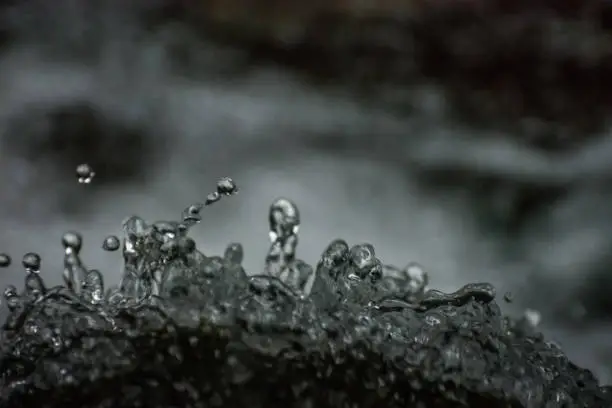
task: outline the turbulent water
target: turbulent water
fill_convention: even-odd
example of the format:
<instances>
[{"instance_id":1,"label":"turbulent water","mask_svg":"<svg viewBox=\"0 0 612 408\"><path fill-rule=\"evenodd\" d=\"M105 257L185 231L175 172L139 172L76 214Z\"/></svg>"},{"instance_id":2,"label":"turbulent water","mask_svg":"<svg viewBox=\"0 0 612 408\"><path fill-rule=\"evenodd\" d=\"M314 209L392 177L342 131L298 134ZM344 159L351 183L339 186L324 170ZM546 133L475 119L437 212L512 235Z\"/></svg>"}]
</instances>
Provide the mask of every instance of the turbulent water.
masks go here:
<instances>
[{"instance_id":1,"label":"turbulent water","mask_svg":"<svg viewBox=\"0 0 612 408\"><path fill-rule=\"evenodd\" d=\"M608 182L612 140L605 134L570 153L554 155L527 147L511 134L468 127L453 120L446 110L443 91L426 85L414 91L414 108L411 116L398 116L371 101L359 101L339 89L316 88L276 67L238 68L243 54L193 38L178 28L147 32L131 13L100 1L85 8L68 0L50 6L34 2L3 16L13 39L0 56L0 180L1 186L0 249L17 259L30 250L42 255L42 272L62 269L63 256L58 253L57 237L70 228L80 231L86 239L82 252L91 267L103 270L107 283L120 281L121 260L99 250L107 235L119 233L116 222L133 213L148 219L167 219L186 202L200 200L218 177L231 174L243 185L239 196L210 208L201 225L190 232L205 253L223 253L228 241L245 244L244 265L248 271L264 271L265 265L259 255L268 251L267 226L262 217L273 198L286 195L298 202L307 222L300 232L300 257L314 264L325 244L339 237L375 244L378 256L398 266L414 261L432 271L432 285L449 291L473 281L488 281L515 294L510 310L518 314L528 307L542 311L544 327L578 363L594 369L604 381L610 380L605 356L609 335L604 323L581 327L579 333L558 322L547 324L558 314L567 314L577 308L574 290L608 265L612 222ZM461 188L425 188L422 179L422 169L465 169L511 182L524 182L539 188L571 186L567 193L531 218L528 226L509 234L494 220L507 217L515 190L501 183L479 192ZM80 163L90 163L97 174L90 183L78 183L73 172ZM22 268L4 269L2 283L13 284L22 280ZM188 57L175 57L177 42ZM45 281L59 280L59 274L49 273Z\"/></svg>"},{"instance_id":2,"label":"turbulent water","mask_svg":"<svg viewBox=\"0 0 612 408\"><path fill-rule=\"evenodd\" d=\"M242 265L243 245L231 243L222 256L206 256L187 233L202 221L201 210L238 190L232 179L223 178L204 202L186 207L179 220L149 223L134 215L123 223L123 240L111 235L103 241L106 251L122 250L124 266L120 285L107 289L101 272L87 267L79 255L84 241L77 232L64 233L64 285L49 288L44 281L39 254L26 253L21 262L26 274L23 289L7 286L3 296L9 312L0 340L0 406L62 407L69 401L83 407L256 406L344 406L511 407L598 407L610 405L609 388L599 386L593 374L572 364L555 343L547 342L535 331L533 319L515 320L504 319L495 301L495 289L488 283L468 284L450 294L428 289L428 274L416 263L400 269L382 263L371 244L350 245L340 238L327 245L315 269L295 256L301 219L297 205L285 198L276 199L269 208L269 245L264 273L248 277ZM2 254L3 267L10 266L10 257ZM314 277L311 291L306 285Z\"/></svg>"}]
</instances>

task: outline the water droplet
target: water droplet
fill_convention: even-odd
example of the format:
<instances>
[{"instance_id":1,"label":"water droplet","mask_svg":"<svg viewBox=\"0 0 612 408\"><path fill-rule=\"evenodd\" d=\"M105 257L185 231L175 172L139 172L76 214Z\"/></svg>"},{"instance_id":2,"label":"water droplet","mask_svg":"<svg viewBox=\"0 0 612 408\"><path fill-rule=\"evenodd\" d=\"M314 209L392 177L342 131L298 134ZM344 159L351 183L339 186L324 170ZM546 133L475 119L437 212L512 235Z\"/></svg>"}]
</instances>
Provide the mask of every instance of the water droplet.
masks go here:
<instances>
[{"instance_id":1,"label":"water droplet","mask_svg":"<svg viewBox=\"0 0 612 408\"><path fill-rule=\"evenodd\" d=\"M39 273L41 265L41 259L40 255L36 253L31 252L25 254L22 259L22 264L25 269L27 273Z\"/></svg>"},{"instance_id":2,"label":"water droplet","mask_svg":"<svg viewBox=\"0 0 612 408\"><path fill-rule=\"evenodd\" d=\"M64 248L66 253L73 253L78 254L82 247L82 237L79 233L75 232L65 232L62 237L62 244Z\"/></svg>"},{"instance_id":3,"label":"water droplet","mask_svg":"<svg viewBox=\"0 0 612 408\"><path fill-rule=\"evenodd\" d=\"M77 166L76 171L77 178L79 183L84 184L89 184L93 179L95 175L95 173L92 168L89 164L81 164Z\"/></svg>"},{"instance_id":4,"label":"water droplet","mask_svg":"<svg viewBox=\"0 0 612 408\"><path fill-rule=\"evenodd\" d=\"M283 198L278 198L270 207L269 216L270 240L273 242L279 239L285 239L290 236L298 233L300 224L300 215L297 206L290 200Z\"/></svg>"},{"instance_id":5,"label":"water droplet","mask_svg":"<svg viewBox=\"0 0 612 408\"><path fill-rule=\"evenodd\" d=\"M226 177L222 177L217 183L217 193L221 195L226 195L226 196L235 194L239 191L238 190L237 186L232 178Z\"/></svg>"},{"instance_id":6,"label":"water droplet","mask_svg":"<svg viewBox=\"0 0 612 408\"><path fill-rule=\"evenodd\" d=\"M118 237L114 235L110 235L105 238L102 244L102 248L106 251L115 251L119 249L120 247L120 241Z\"/></svg>"},{"instance_id":7,"label":"water droplet","mask_svg":"<svg viewBox=\"0 0 612 408\"><path fill-rule=\"evenodd\" d=\"M11 259L10 255L4 253L0 253L0 268L5 268L10 266L12 262L12 257Z\"/></svg>"},{"instance_id":8,"label":"water droplet","mask_svg":"<svg viewBox=\"0 0 612 408\"><path fill-rule=\"evenodd\" d=\"M207 197L205 203L206 206L213 204L217 202L221 199L222 196L217 192L212 192L214 193L210 193Z\"/></svg>"},{"instance_id":9,"label":"water droplet","mask_svg":"<svg viewBox=\"0 0 612 408\"><path fill-rule=\"evenodd\" d=\"M202 219L201 212L204 206L203 204L197 203L191 205L183 210L182 215L182 221L188 226L192 226L199 223Z\"/></svg>"},{"instance_id":10,"label":"water droplet","mask_svg":"<svg viewBox=\"0 0 612 408\"><path fill-rule=\"evenodd\" d=\"M25 294L26 294L34 299L38 299L46 293L46 289L43 281L41 277L38 273L28 273L25 278Z\"/></svg>"}]
</instances>

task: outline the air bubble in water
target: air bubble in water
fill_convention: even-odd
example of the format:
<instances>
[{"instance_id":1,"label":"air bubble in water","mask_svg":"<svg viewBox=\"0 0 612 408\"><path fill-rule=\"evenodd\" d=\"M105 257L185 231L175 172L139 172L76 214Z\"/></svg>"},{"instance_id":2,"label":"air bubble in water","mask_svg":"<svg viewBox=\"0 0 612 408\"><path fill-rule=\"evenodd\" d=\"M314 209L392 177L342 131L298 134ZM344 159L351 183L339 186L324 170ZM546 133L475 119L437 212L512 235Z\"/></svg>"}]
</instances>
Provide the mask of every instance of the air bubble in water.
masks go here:
<instances>
[{"instance_id":1,"label":"air bubble in water","mask_svg":"<svg viewBox=\"0 0 612 408\"><path fill-rule=\"evenodd\" d=\"M235 194L239 191L238 190L237 186L232 178L226 177L222 177L217 183L217 193L221 195L226 195L226 196Z\"/></svg>"},{"instance_id":2,"label":"air bubble in water","mask_svg":"<svg viewBox=\"0 0 612 408\"><path fill-rule=\"evenodd\" d=\"M25 269L27 273L39 273L41 265L41 259L40 255L36 253L31 252L25 254L22 259L22 264Z\"/></svg>"},{"instance_id":3,"label":"air bubble in water","mask_svg":"<svg viewBox=\"0 0 612 408\"><path fill-rule=\"evenodd\" d=\"M105 238L102 244L102 248L106 251L110 251L109 252L118 250L120 247L120 241L118 237L114 235L110 235Z\"/></svg>"},{"instance_id":4,"label":"air bubble in water","mask_svg":"<svg viewBox=\"0 0 612 408\"><path fill-rule=\"evenodd\" d=\"M0 268L5 268L10 266L12 262L12 257L11 259L10 255L4 253L0 253Z\"/></svg>"},{"instance_id":5,"label":"air bubble in water","mask_svg":"<svg viewBox=\"0 0 612 408\"><path fill-rule=\"evenodd\" d=\"M94 172L92 167L88 164L81 164L77 166L76 171L77 178L79 183L84 184L89 184L93 179L95 175L95 172Z\"/></svg>"}]
</instances>

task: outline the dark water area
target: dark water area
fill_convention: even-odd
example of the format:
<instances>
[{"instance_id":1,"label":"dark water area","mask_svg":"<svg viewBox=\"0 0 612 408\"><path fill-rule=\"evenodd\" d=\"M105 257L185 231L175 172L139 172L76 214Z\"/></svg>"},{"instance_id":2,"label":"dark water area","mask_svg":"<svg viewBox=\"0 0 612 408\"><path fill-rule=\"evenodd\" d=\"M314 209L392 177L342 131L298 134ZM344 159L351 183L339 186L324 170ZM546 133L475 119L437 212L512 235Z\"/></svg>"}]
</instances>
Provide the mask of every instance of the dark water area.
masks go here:
<instances>
[{"instance_id":1,"label":"dark water area","mask_svg":"<svg viewBox=\"0 0 612 408\"><path fill-rule=\"evenodd\" d=\"M299 231L298 257L315 266L327 244L341 237L353 245L369 241L376 249L376 256L400 270L414 261L430 274L430 287L451 293L471 282L490 282L499 293L512 292L512 303L497 301L505 314L542 317L539 328L578 365L592 370L603 383L610 383L611 286L612 211L609 206L612 147L608 124L609 43L604 11L569 20L538 9L488 23L484 17L463 29L460 17L452 21L443 13L408 18L417 28L407 33L398 22L356 36L349 25L341 42L334 31L277 43L277 31L256 37L261 26L278 24L278 17L265 21L259 8L248 25L232 37L219 29L244 17L204 13L196 31L193 19L179 22L184 5L177 6L175 22L157 18L167 4L102 1L80 2L65 0L52 3L36 1L8 2L0 13L3 27L0 69L0 250L13 256L12 267L2 269L0 283L21 288L24 274L19 261L24 253L35 252L42 258L41 275L48 287L60 283L65 261L60 239L65 231L76 230L84 237L81 253L88 267L102 271L107 286L120 283L125 259L101 249L109 235L122 235L121 221L134 213L147 220L172 219L190 202L204 201L219 178L229 175L239 182L240 193L209 207L190 234L205 255L223 254L231 241L244 245L243 269L256 276L267 271L263 255L270 251L268 205L279 196L298 202L304 226ZM86 162L95 173L90 182L79 182L75 169ZM298 273L282 279L302 281Z\"/></svg>"}]
</instances>

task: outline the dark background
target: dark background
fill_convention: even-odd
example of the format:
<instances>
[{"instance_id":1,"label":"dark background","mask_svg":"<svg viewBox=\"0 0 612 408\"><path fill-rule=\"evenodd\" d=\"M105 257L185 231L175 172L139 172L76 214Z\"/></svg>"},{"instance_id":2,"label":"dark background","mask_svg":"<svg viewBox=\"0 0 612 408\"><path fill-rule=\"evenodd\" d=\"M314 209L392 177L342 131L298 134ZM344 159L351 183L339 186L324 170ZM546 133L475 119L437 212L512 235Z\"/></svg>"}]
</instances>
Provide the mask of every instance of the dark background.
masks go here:
<instances>
[{"instance_id":1,"label":"dark background","mask_svg":"<svg viewBox=\"0 0 612 408\"><path fill-rule=\"evenodd\" d=\"M336 1L208 0L178 1L3 1L0 15L0 248L18 260L25 251L41 253L45 280L58 283L61 275L61 233L71 228L82 232L86 240L84 255L90 267L104 270L107 281L118 282L120 257L100 250L104 236L121 232L121 220L134 213L151 220L177 219L185 205L204 199L220 176L233 176L242 192L210 208L193 234L206 254L220 253L230 241L242 241L246 248L246 268L260 272L267 247L267 206L279 195L297 201L302 214L299 255L312 264L329 241L341 236L352 244L371 242L384 262L400 265L416 260L430 271L432 286L447 291L472 281L488 281L514 294L514 302L503 307L516 316L531 308L542 313L542 329L581 364L593 369L605 383L611 380L612 276L612 140L608 121L611 102L612 46L608 3L592 1L392 1L380 2ZM92 165L97 174L89 186L76 182L75 167L84 162ZM18 262L2 273L2 284L17 283L22 272Z\"/></svg>"}]
</instances>

